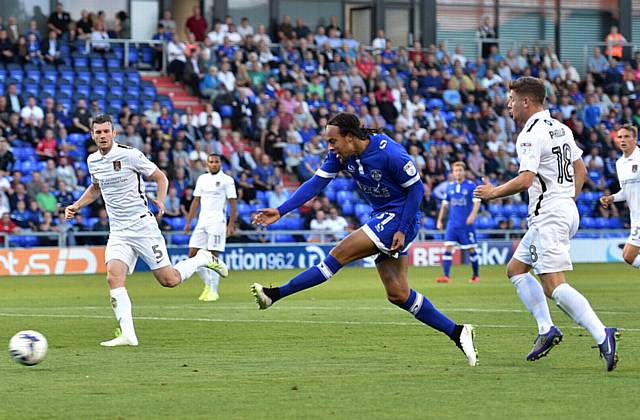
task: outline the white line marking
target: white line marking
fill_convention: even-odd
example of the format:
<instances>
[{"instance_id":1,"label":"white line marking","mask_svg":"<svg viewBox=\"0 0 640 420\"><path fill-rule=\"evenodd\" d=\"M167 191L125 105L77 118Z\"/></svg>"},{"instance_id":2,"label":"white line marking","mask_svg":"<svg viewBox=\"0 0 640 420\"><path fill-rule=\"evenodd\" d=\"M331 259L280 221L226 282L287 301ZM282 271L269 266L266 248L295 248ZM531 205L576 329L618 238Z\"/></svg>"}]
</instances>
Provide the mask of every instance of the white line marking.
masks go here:
<instances>
[{"instance_id":1,"label":"white line marking","mask_svg":"<svg viewBox=\"0 0 640 420\"><path fill-rule=\"evenodd\" d=\"M205 322L220 323L268 323L291 324L309 324L332 325L352 325L375 326L383 325L396 326L424 326L419 322L373 321L336 321L304 320L257 319L233 319L209 318L165 317L143 316L136 316L135 320L170 321ZM31 314L9 313L0 313L0 317L32 317L55 318L84 319L113 319L113 316L93 315L67 314ZM476 324L473 325L482 328L531 328L531 325ZM618 328L622 331L635 332L640 332L640 328ZM584 328L577 326L566 326L562 329L576 329L581 330Z\"/></svg>"},{"instance_id":2,"label":"white line marking","mask_svg":"<svg viewBox=\"0 0 640 420\"><path fill-rule=\"evenodd\" d=\"M338 306L302 306L289 305L270 308L270 312L277 311L314 311L318 310L335 311L396 311L400 309L392 305L388 305L377 307L360 307ZM244 310L255 311L257 307L253 304L241 305L227 305L218 303L214 305L201 304L169 305L171 306L156 305L135 305L136 309L144 308L159 309L175 309L177 310L191 309L211 311L212 308L230 310ZM529 311L524 309L482 308L460 308L443 306L437 308L443 312L495 313L529 313ZM102 306L78 306L56 307L38 307L39 310L66 310L70 309L89 310L102 310L109 307L107 304ZM596 313L610 315L637 315L637 312L631 311L616 311L596 310ZM12 308L4 308L23 311L33 310L33 307L14 307Z\"/></svg>"}]
</instances>

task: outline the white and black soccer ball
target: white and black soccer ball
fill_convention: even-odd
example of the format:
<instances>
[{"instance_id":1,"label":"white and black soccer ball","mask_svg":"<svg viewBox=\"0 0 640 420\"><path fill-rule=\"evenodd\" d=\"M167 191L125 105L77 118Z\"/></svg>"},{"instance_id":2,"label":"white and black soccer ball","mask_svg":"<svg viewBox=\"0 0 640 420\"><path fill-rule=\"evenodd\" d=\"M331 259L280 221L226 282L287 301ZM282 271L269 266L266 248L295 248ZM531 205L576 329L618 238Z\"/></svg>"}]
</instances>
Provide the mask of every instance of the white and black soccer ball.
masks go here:
<instances>
[{"instance_id":1,"label":"white and black soccer ball","mask_svg":"<svg viewBox=\"0 0 640 420\"><path fill-rule=\"evenodd\" d=\"M44 358L47 352L48 344L44 335L36 331L30 330L25 330L17 333L12 337L9 343L9 352L12 358L17 362L23 365L31 366L40 363Z\"/></svg>"}]
</instances>

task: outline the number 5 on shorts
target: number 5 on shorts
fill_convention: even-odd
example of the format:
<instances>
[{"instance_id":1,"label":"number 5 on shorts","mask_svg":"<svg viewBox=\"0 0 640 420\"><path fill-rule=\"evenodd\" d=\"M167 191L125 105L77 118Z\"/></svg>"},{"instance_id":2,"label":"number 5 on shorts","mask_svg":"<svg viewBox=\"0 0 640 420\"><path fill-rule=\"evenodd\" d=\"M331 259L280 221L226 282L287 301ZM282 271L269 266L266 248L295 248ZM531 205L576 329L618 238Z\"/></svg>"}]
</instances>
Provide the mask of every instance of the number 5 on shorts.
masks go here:
<instances>
[{"instance_id":1,"label":"number 5 on shorts","mask_svg":"<svg viewBox=\"0 0 640 420\"><path fill-rule=\"evenodd\" d=\"M163 257L163 253L161 249L159 249L160 247L160 245L153 245L152 248L155 257L158 263L159 262L161 261Z\"/></svg>"}]
</instances>

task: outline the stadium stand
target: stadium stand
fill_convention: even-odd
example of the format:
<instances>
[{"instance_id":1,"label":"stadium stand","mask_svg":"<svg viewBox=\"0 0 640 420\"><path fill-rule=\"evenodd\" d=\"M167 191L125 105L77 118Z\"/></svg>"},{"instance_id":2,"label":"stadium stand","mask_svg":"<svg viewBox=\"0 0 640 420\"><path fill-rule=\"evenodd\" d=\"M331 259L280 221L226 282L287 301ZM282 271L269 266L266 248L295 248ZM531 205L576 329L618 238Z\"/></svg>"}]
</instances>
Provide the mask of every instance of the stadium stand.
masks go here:
<instances>
[{"instance_id":1,"label":"stadium stand","mask_svg":"<svg viewBox=\"0 0 640 420\"><path fill-rule=\"evenodd\" d=\"M503 55L492 49L485 57L466 57L460 47L451 52L445 43L416 49L367 47L350 38L331 39L312 33L299 41L280 32L278 38L245 30L244 34L211 32L201 42L185 39L161 27L153 39L167 42L167 76L141 75L140 69L161 69L153 45L109 43L107 49L88 48L82 33L70 34L59 42L55 64L41 60L45 47L25 53L18 43L11 45L12 56L3 55L0 67L0 129L1 212L11 215L0 230L4 232L60 230L83 231L100 230L100 201L80 215L69 228L58 225L56 214L46 223L44 204L53 194L58 210L77 198L90 181L85 159L95 148L87 134L91 116L100 112L112 113L120 133L117 141L139 148L165 171L179 194L182 215L167 222L174 231L182 230L195 179L206 170L205 162L208 152L223 155L224 169L235 177L239 195L239 214L245 224L256 209L268 206L276 184L291 190L313 174L322 162L326 146L319 132L331 114L343 111L358 113L366 126L382 128L409 150L422 174L428 192L422 208L442 199L453 160L467 161L469 179L502 182L516 175L515 126L506 109L507 82L525 74L545 79L551 114L572 128L590 174L578 204L583 229L607 229L629 227L626 205L605 209L597 205L598 197L608 190L617 191L614 138L617 127L624 122L640 125L640 108L634 98L640 76L640 60L625 61L589 59L600 66L580 75L569 62L559 63L552 51L533 45ZM351 179L339 177L316 199L273 227L278 229L298 230L308 228L317 211L337 207L353 227L367 218L370 210ZM480 229L524 227L527 218L525 194L483 206L477 222ZM44 243L42 238L16 237L10 245L31 246ZM434 215L425 214L423 227L435 229ZM172 244L186 244L185 235L172 235ZM54 193L42 193L41 184L47 183ZM1 29L0 44L5 43L6 30ZM279 240L292 241L293 235L282 235ZM129 45L126 68L124 45ZM148 194L153 194L154 186L147 183ZM83 238L85 244L96 238Z\"/></svg>"}]
</instances>

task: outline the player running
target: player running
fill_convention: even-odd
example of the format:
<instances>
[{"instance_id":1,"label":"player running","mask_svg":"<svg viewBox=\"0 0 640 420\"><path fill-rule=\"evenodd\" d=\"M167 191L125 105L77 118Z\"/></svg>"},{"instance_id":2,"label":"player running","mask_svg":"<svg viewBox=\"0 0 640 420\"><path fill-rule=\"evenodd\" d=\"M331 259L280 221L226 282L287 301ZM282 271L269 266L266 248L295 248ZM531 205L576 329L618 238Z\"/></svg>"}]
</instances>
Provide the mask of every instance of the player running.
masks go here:
<instances>
[{"instance_id":1,"label":"player running","mask_svg":"<svg viewBox=\"0 0 640 420\"><path fill-rule=\"evenodd\" d=\"M507 274L524 304L537 320L538 334L531 351L525 359L533 361L545 356L556 345L561 342L563 335L552 321L545 295L555 301L559 308L591 334L597 343L607 371L614 370L618 360L617 345L618 329L605 327L593 310L586 298L566 282L564 272L573 270L570 254L570 240L578 230L579 218L574 199L578 196L587 175L585 166L581 158L582 152L575 143L571 130L559 121L551 118L549 111L544 109L545 89L542 80L532 77L523 77L511 82L508 106L514 119L522 128L516 143L517 152L520 162L519 175L501 186L493 187L485 178L485 184L477 187L473 196L486 200L513 195L527 189L530 198L529 207L528 228L507 268ZM529 272L532 268L542 283L542 287Z\"/></svg>"},{"instance_id":2,"label":"player running","mask_svg":"<svg viewBox=\"0 0 640 420\"><path fill-rule=\"evenodd\" d=\"M233 234L234 227L237 211L236 201L237 197L234 179L226 174L221 169L221 157L216 154L209 154L207 161L208 173L203 174L198 177L193 194L194 198L191 204L184 229L185 234L189 234L192 221L201 206L197 224L189 241L189 257L195 256L199 249L208 250L216 257L225 250L226 238ZM199 268L198 272L205 286L198 300L205 301L215 301L219 299L218 289L220 277L216 272L205 268ZM232 207L228 222L226 217L227 199Z\"/></svg>"},{"instance_id":3,"label":"player running","mask_svg":"<svg viewBox=\"0 0 640 420\"><path fill-rule=\"evenodd\" d=\"M623 156L616 163L616 170L621 190L615 194L601 197L600 202L605 208L614 202L626 201L630 209L631 227L630 234L623 249L623 259L629 264L636 268L640 268L640 258L638 254L640 250L640 153L637 143L637 128L632 125L624 125L617 131L617 137Z\"/></svg>"},{"instance_id":4,"label":"player running","mask_svg":"<svg viewBox=\"0 0 640 420\"><path fill-rule=\"evenodd\" d=\"M157 198L153 201L161 216L164 212L164 205L168 184L166 176L139 150L113 142L116 135L111 116L101 113L92 120L91 136L99 148L87 158L92 183L77 201L65 209L65 218L71 219L84 207L90 204L102 195L109 218L110 232L105 252L107 279L110 289L111 303L120 328L114 339L99 344L109 347L129 345L136 346L138 342L133 323L131 301L125 287L126 276L134 271L138 255L147 264L160 284L166 287L175 287L187 279L200 267L207 267L216 271L224 277L227 273L227 267L210 253L203 250L193 257L171 266L165 241L158 227L156 219L149 211L142 176L148 177L158 184Z\"/></svg>"},{"instance_id":5,"label":"player running","mask_svg":"<svg viewBox=\"0 0 640 420\"><path fill-rule=\"evenodd\" d=\"M449 213L445 236L445 252L442 258L443 276L436 279L438 283L450 283L450 272L452 261L452 252L455 245L459 244L461 249L468 251L473 273L469 282L476 283L480 281L479 272L479 257L476 251L477 244L474 223L481 204L481 199L473 197L473 192L476 186L474 182L465 178L466 165L460 161L452 164L452 172L454 181L449 183L446 193L446 197L442 202L436 225L438 230L443 230L443 218Z\"/></svg>"},{"instance_id":6,"label":"player running","mask_svg":"<svg viewBox=\"0 0 640 420\"><path fill-rule=\"evenodd\" d=\"M254 223L264 225L272 224L322 191L341 170L346 170L356 181L359 188L373 207L371 220L338 243L321 263L299 274L288 283L280 287L266 288L256 282L251 288L260 309L266 309L282 298L320 284L332 277L346 264L376 254L376 266L390 302L413 314L418 320L435 329L444 333L462 350L471 366L475 366L477 359L473 326L466 324L457 324L438 311L426 297L409 287L407 276L408 260L407 251L418 232L420 221L419 205L423 195L423 186L420 175L405 149L389 137L374 130L361 128L361 122L355 114L340 113L329 121L326 127L329 151L321 168L284 203L278 208L260 209L254 219Z\"/></svg>"}]
</instances>

